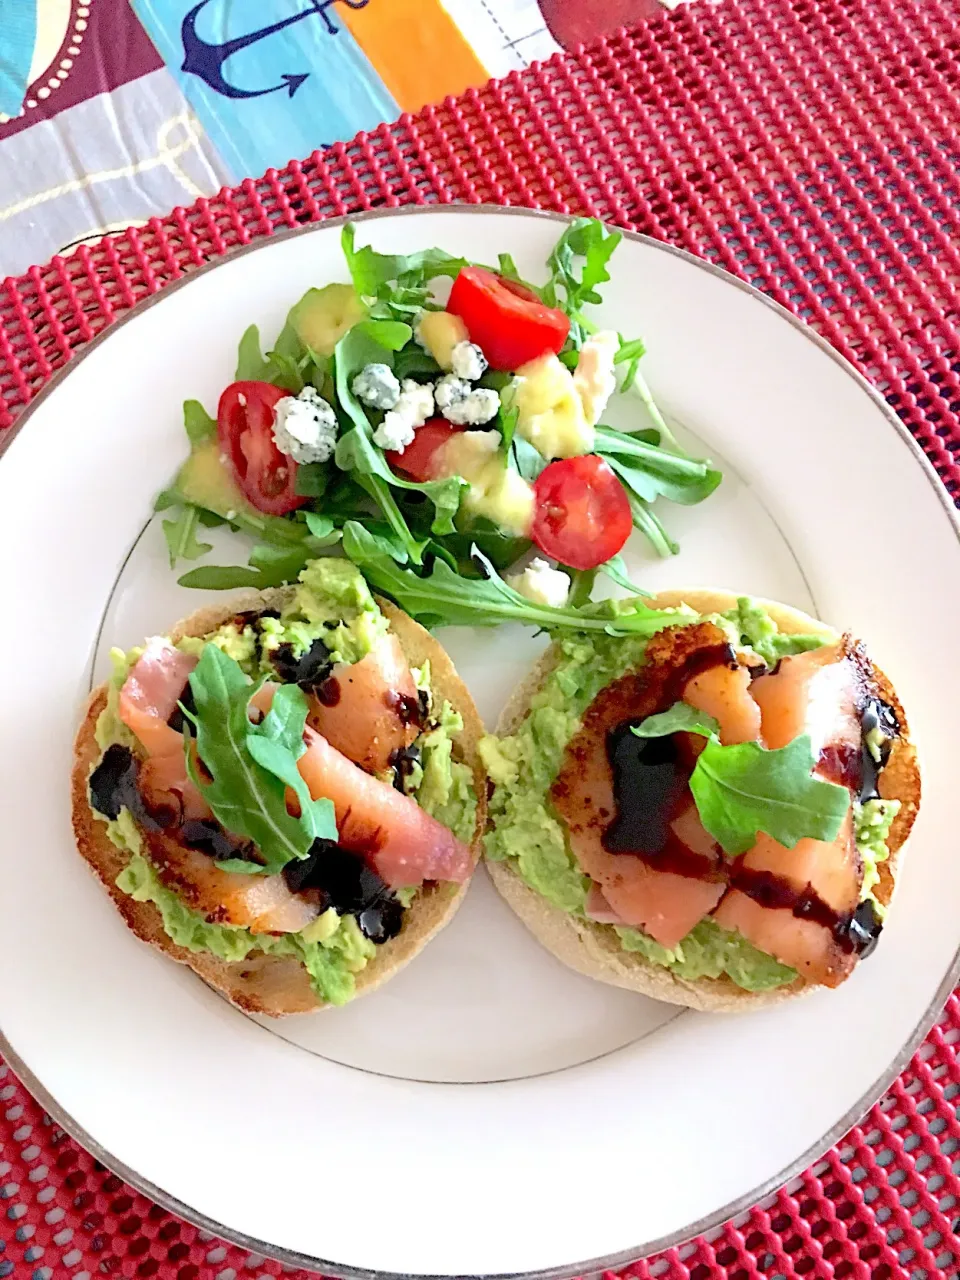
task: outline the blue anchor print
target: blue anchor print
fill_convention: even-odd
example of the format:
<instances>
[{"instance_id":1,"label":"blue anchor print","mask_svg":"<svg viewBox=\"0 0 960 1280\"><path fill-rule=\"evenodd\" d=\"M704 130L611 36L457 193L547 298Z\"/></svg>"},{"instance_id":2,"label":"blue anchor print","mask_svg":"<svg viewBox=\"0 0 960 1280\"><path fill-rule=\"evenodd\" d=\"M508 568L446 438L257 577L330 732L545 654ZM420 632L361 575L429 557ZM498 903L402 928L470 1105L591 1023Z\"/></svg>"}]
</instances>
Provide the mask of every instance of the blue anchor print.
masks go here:
<instances>
[{"instance_id":1,"label":"blue anchor print","mask_svg":"<svg viewBox=\"0 0 960 1280\"><path fill-rule=\"evenodd\" d=\"M287 73L281 75L281 83L261 89L244 89L233 84L224 77L223 68L226 61L237 52L307 18L322 16L328 34L334 35L338 31L327 11L336 0L311 0L312 7L242 36L236 37L220 43L212 43L199 36L196 29L197 17L210 0L200 0L183 18L181 33L184 55L182 70L199 78L214 91L226 97L235 99L258 97L286 89L291 99L308 77L310 73ZM363 8L370 0L344 0L352 10Z\"/></svg>"}]
</instances>

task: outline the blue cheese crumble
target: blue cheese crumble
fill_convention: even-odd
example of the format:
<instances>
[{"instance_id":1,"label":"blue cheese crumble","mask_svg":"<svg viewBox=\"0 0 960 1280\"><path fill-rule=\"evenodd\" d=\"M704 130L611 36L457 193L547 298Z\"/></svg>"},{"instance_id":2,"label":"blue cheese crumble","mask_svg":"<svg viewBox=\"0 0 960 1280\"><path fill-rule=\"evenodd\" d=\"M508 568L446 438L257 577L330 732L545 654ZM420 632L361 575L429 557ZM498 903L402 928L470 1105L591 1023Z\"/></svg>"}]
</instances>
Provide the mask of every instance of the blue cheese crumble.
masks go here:
<instances>
[{"instance_id":1,"label":"blue cheese crumble","mask_svg":"<svg viewBox=\"0 0 960 1280\"><path fill-rule=\"evenodd\" d=\"M450 360L450 367L453 374L458 378L473 382L478 380L488 368L488 362L481 349L478 345L468 341L463 341L456 344L452 350Z\"/></svg>"},{"instance_id":2,"label":"blue cheese crumble","mask_svg":"<svg viewBox=\"0 0 960 1280\"><path fill-rule=\"evenodd\" d=\"M397 405L401 395L400 383L388 365L381 363L369 363L354 378L352 384L353 393L367 406L387 411L394 409Z\"/></svg>"},{"instance_id":3,"label":"blue cheese crumble","mask_svg":"<svg viewBox=\"0 0 960 1280\"><path fill-rule=\"evenodd\" d=\"M432 382L421 384L412 379L405 379L396 406L385 414L383 421L374 433L374 442L384 450L401 452L413 441L416 429L424 425L434 412L434 390Z\"/></svg>"},{"instance_id":4,"label":"blue cheese crumble","mask_svg":"<svg viewBox=\"0 0 960 1280\"><path fill-rule=\"evenodd\" d=\"M290 457L299 464L322 463L331 457L335 448L338 424L334 408L309 384L296 396L287 396L278 401L274 409L275 417L272 432L275 443L280 452Z\"/></svg>"},{"instance_id":5,"label":"blue cheese crumble","mask_svg":"<svg viewBox=\"0 0 960 1280\"><path fill-rule=\"evenodd\" d=\"M447 420L456 425L477 426L485 424L495 417L500 407L499 395L495 390L472 387L468 381L453 374L447 374L438 381L435 392L436 406Z\"/></svg>"}]
</instances>

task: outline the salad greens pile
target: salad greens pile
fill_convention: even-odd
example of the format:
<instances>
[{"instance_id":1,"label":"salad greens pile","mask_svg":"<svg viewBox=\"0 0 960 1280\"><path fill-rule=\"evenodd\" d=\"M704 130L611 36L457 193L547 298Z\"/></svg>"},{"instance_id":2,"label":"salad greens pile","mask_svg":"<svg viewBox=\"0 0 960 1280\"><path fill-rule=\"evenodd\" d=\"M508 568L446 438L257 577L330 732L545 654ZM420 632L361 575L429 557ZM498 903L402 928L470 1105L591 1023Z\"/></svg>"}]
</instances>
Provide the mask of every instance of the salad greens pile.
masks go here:
<instances>
[{"instance_id":1,"label":"salad greens pile","mask_svg":"<svg viewBox=\"0 0 960 1280\"><path fill-rule=\"evenodd\" d=\"M276 586L293 582L308 561L338 549L353 560L376 588L431 625L463 621L492 625L508 617L537 626L638 633L649 623L636 603L625 612L590 602L597 571L574 572L570 602L563 610L537 605L511 589L499 575L527 553L531 543L464 509L461 499L468 482L459 476L419 482L396 473L373 437L382 415L361 402L351 389L355 375L369 364L386 365L398 379L437 379L444 371L415 338L414 324L423 311L443 310L430 285L440 277L454 278L469 263L436 248L398 256L356 246L352 225L342 231L342 247L353 285L310 290L294 307L271 349L264 356L257 326L249 327L240 341L235 378L270 383L293 396L312 386L334 409L338 423L335 451L329 461L300 464L296 478L297 492L309 501L287 516L264 515L246 503L232 482L208 479L216 469L226 472L219 451L216 423L196 400L184 403L184 422L192 453L174 484L157 498L172 565L201 560L212 551L203 531L223 524L256 538L247 565L196 566L179 577L184 586L219 589ZM629 433L598 424L594 447L624 485L634 524L665 557L678 551L654 507L659 499L682 504L700 503L720 484L721 472L684 452L667 426L640 372L643 342L621 335L616 360L622 391L635 394L643 421ZM521 279L510 254L500 254L497 273L533 291L546 305L561 308L570 318L569 336L559 358L574 369L582 343L597 329L587 311L601 300L600 287L610 280L609 262L623 236L594 219L578 218L566 228L548 257L549 280L539 287ZM499 431L504 462L531 484L550 461L516 433L517 413L505 396L496 417L484 429ZM326 353L310 340L303 316L332 290L350 293L350 325L337 333ZM487 369L476 386L502 391L513 375ZM619 556L602 568L617 582L625 581Z\"/></svg>"}]
</instances>

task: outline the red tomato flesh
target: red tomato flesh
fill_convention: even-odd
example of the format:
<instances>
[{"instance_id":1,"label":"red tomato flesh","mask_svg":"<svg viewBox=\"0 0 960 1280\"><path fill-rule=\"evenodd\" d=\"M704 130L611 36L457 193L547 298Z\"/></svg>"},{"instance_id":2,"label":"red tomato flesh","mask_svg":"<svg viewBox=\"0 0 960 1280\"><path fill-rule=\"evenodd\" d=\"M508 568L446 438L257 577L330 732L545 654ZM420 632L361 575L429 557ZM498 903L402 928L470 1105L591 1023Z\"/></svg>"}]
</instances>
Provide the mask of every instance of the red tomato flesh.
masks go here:
<instances>
[{"instance_id":1,"label":"red tomato flesh","mask_svg":"<svg viewBox=\"0 0 960 1280\"><path fill-rule=\"evenodd\" d=\"M413 441L402 451L385 451L385 457L392 468L419 483L440 477L438 454L450 439L462 429L439 417L427 422L417 430Z\"/></svg>"},{"instance_id":2,"label":"red tomato flesh","mask_svg":"<svg viewBox=\"0 0 960 1280\"><path fill-rule=\"evenodd\" d=\"M629 502L621 482L605 461L596 455L585 455L554 461L545 468L534 484L536 503L532 533L535 544L550 557L574 569L587 570L602 564L621 550L631 532L632 518Z\"/></svg>"},{"instance_id":3,"label":"red tomato flesh","mask_svg":"<svg viewBox=\"0 0 960 1280\"><path fill-rule=\"evenodd\" d=\"M465 323L471 341L479 345L493 370L512 371L546 353L560 353L568 335L570 322L564 311L548 307L527 287L478 267L466 267L460 271L453 284L446 310L460 317Z\"/></svg>"},{"instance_id":4,"label":"red tomato flesh","mask_svg":"<svg viewBox=\"0 0 960 1280\"><path fill-rule=\"evenodd\" d=\"M228 459L234 478L245 497L256 509L265 514L283 516L309 500L296 493L297 463L278 449L272 435L276 404L291 393L268 383L256 381L238 381L227 387L220 398L217 414L217 430L221 449Z\"/></svg>"}]
</instances>

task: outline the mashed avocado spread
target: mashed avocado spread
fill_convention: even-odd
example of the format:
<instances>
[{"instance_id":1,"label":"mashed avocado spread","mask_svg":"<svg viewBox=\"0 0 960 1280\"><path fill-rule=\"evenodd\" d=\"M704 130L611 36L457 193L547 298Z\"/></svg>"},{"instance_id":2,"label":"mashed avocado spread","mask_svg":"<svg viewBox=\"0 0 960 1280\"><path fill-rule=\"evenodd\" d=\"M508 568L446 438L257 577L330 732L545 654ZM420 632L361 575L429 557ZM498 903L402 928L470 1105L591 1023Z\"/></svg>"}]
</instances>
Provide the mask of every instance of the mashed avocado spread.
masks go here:
<instances>
[{"instance_id":1,"label":"mashed avocado spread","mask_svg":"<svg viewBox=\"0 0 960 1280\"><path fill-rule=\"evenodd\" d=\"M112 843L132 856L117 880L118 888L138 901L153 901L161 915L165 930L173 941L191 951L207 951L229 962L243 960L252 952L296 956L305 966L317 995L328 1004L343 1005L355 994L355 977L376 954L376 946L362 934L353 915L340 916L331 908L300 933L277 936L252 933L246 928L209 922L162 883L144 852L139 830L127 809L106 826ZM225 624L203 639L187 637L177 643L182 651L200 653L207 643L217 644L253 678L261 674L274 675L268 656L282 644L290 644L297 658L321 635L335 662L361 661L389 626L359 571L348 561L329 558L313 562L304 570L291 600L278 618L263 618L259 638L251 625ZM415 743L421 758L405 778L404 788L423 808L468 842L475 824L476 799L470 767L452 759L453 738L463 727L461 716L446 702L433 706L428 662L413 675L430 704L429 722ZM97 742L103 750L115 742L133 748L136 739L119 718L119 694L128 672L143 649L112 650L113 673L108 684L107 704L96 725ZM402 888L396 892L405 908L411 906L417 889Z\"/></svg>"},{"instance_id":2,"label":"mashed avocado spread","mask_svg":"<svg viewBox=\"0 0 960 1280\"><path fill-rule=\"evenodd\" d=\"M547 793L559 770L567 744L580 727L582 716L601 689L643 662L647 640L583 635L558 639L559 661L530 703L530 711L515 733L502 738L488 736L479 744L483 761L496 787L489 806L493 826L485 841L486 856L495 861L510 860L524 881L552 904L569 913L583 918L590 883L575 860L561 822L554 813ZM759 950L737 932L724 929L708 919L701 921L674 950L668 950L637 929L608 925L596 925L616 932L625 951L634 952L688 980L726 976L748 991L767 990L794 982L798 973ZM736 608L723 615L705 615L703 619L720 625L737 649L750 649L771 666L780 658L821 646L827 635L792 635L779 632L775 622L758 603L741 597ZM885 844L898 802L870 801L854 810L856 838L864 863L863 897L868 896L879 880L877 864L889 855Z\"/></svg>"}]
</instances>

